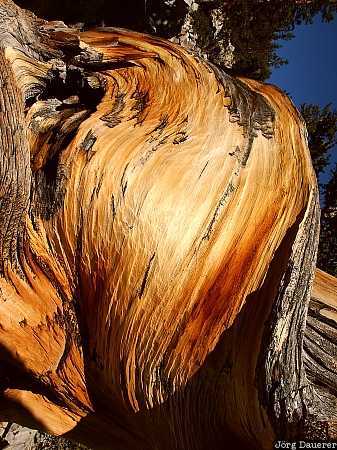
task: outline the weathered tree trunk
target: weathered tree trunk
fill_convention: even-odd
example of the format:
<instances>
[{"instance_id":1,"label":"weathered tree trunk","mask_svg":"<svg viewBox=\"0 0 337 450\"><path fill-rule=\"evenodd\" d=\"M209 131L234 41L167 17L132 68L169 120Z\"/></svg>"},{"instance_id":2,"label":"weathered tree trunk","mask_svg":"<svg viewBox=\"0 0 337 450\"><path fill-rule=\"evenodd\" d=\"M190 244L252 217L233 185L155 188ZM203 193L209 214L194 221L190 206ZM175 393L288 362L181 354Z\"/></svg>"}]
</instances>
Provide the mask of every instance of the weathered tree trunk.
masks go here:
<instances>
[{"instance_id":1,"label":"weathered tree trunk","mask_svg":"<svg viewBox=\"0 0 337 450\"><path fill-rule=\"evenodd\" d=\"M18 8L9 0L0 0L0 137L0 420L12 421L72 438L96 449L193 450L235 448L270 449L276 439L316 438L337 439L336 311L337 280L318 271L311 301L319 227L318 193L301 118L287 97L275 87L247 80L234 79L170 42L116 28L80 33L59 22L45 22Z\"/></svg>"}]
</instances>

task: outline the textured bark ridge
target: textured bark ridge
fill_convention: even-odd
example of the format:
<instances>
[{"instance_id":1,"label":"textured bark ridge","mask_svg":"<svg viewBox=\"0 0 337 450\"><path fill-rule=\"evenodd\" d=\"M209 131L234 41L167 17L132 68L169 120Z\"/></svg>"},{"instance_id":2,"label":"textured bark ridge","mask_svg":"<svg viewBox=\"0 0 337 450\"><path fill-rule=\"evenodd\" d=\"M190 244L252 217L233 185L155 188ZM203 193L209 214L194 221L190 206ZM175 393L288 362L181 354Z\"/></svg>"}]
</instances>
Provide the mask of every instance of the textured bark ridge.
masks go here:
<instances>
[{"instance_id":1,"label":"textured bark ridge","mask_svg":"<svg viewBox=\"0 0 337 450\"><path fill-rule=\"evenodd\" d=\"M286 96L275 87L243 79L233 79L174 43L133 32L112 28L79 33L60 22L46 22L17 7L9 0L0 0L1 111L0 139L0 419L38 428L80 441L92 448L194 450L233 448L270 449L275 439L313 437L336 438L336 323L335 319L336 279L320 282L326 275L318 272L312 297L319 222L318 194L301 117Z\"/></svg>"},{"instance_id":2,"label":"textured bark ridge","mask_svg":"<svg viewBox=\"0 0 337 450\"><path fill-rule=\"evenodd\" d=\"M307 376L310 381L312 391L306 423L306 427L314 439L336 439L337 431L337 402L336 398L337 356L337 284L335 278L317 269L308 312L307 323L304 336L304 364Z\"/></svg>"}]
</instances>

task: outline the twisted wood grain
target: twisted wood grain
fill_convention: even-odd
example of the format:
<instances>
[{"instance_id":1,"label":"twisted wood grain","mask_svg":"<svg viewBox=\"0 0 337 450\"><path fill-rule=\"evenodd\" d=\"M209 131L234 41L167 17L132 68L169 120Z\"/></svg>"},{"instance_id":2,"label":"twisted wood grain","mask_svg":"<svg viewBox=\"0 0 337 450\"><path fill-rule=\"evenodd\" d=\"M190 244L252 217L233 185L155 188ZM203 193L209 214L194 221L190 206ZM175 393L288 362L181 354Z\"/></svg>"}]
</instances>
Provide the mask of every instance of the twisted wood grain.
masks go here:
<instances>
[{"instance_id":1,"label":"twisted wood grain","mask_svg":"<svg viewBox=\"0 0 337 450\"><path fill-rule=\"evenodd\" d=\"M331 361L336 353L329 341L335 332L330 309L317 326L316 294L311 298L318 238L319 214L317 185L308 151L304 123L288 98L277 88L246 79L234 79L171 42L121 29L104 29L79 33L58 22L45 22L16 7L10 0L1 0L0 11L3 28L0 35L2 66L1 122L0 289L0 419L38 427L79 440L98 449L222 449L241 444L242 448L269 449L276 438L312 437L314 432L307 425L314 416L317 429L327 422L329 437L334 436L336 372L327 373L315 354L315 367L311 363L313 333L324 333L324 357ZM318 378L329 392L329 402L314 403ZM323 416L316 411L326 405Z\"/></svg>"}]
</instances>

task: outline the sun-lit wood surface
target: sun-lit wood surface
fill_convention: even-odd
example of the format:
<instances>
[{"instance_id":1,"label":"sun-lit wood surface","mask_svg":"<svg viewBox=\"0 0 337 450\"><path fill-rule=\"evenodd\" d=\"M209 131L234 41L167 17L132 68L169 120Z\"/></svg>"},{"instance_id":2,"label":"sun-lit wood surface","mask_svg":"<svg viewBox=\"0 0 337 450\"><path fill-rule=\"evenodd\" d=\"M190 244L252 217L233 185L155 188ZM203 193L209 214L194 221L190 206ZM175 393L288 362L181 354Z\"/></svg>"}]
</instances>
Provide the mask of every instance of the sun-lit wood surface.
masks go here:
<instances>
[{"instance_id":1,"label":"sun-lit wood surface","mask_svg":"<svg viewBox=\"0 0 337 450\"><path fill-rule=\"evenodd\" d=\"M65 434L101 449L221 449L238 442L249 448L268 449L284 429L287 436L314 436L307 429L306 405L313 389L307 380L302 348L318 235L317 186L307 146L303 121L289 99L277 88L249 80L232 78L169 41L119 29L105 29L79 33L58 22L43 22L16 7L10 0L0 1L0 17L6 25L0 33L1 94L0 200L0 348L1 370L0 418L43 428L55 434ZM312 296L333 301L320 279L328 276L319 271Z\"/></svg>"},{"instance_id":2,"label":"sun-lit wood surface","mask_svg":"<svg viewBox=\"0 0 337 450\"><path fill-rule=\"evenodd\" d=\"M323 302L328 306L332 308L337 310L337 293L336 278L318 269L316 271L313 287L312 294L313 298L319 299Z\"/></svg>"}]
</instances>

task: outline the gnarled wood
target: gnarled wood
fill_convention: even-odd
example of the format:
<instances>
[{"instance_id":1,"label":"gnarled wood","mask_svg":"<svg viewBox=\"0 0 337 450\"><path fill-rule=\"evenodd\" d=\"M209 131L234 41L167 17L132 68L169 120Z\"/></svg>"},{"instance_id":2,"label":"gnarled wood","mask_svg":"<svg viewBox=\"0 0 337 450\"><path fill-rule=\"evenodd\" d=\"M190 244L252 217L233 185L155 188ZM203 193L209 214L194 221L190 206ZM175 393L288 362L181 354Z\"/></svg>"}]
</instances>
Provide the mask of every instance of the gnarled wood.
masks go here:
<instances>
[{"instance_id":1,"label":"gnarled wood","mask_svg":"<svg viewBox=\"0 0 337 450\"><path fill-rule=\"evenodd\" d=\"M317 247L319 219L318 192L306 142L304 125L292 103L277 88L248 80L232 78L178 46L164 40L115 28L79 33L58 22L47 23L16 7L10 0L1 0L1 112L0 301L0 420L14 421L79 440L97 449L220 449L239 444L248 448L269 449L276 438L312 437L324 425L328 437L335 437L336 372L326 373L324 364L333 359L335 326L320 317L318 325L315 291L309 306ZM313 371L310 356L317 326L323 342L324 363Z\"/></svg>"},{"instance_id":2,"label":"gnarled wood","mask_svg":"<svg viewBox=\"0 0 337 450\"><path fill-rule=\"evenodd\" d=\"M337 434L337 402L336 398L337 394L336 386L337 366L337 283L335 278L319 270L316 271L311 300L309 306L304 339L304 362L308 378L314 387L313 406L310 408L307 421L307 427L309 428L313 438L322 439L332 439L336 440ZM317 422L322 425L318 426Z\"/></svg>"}]
</instances>

